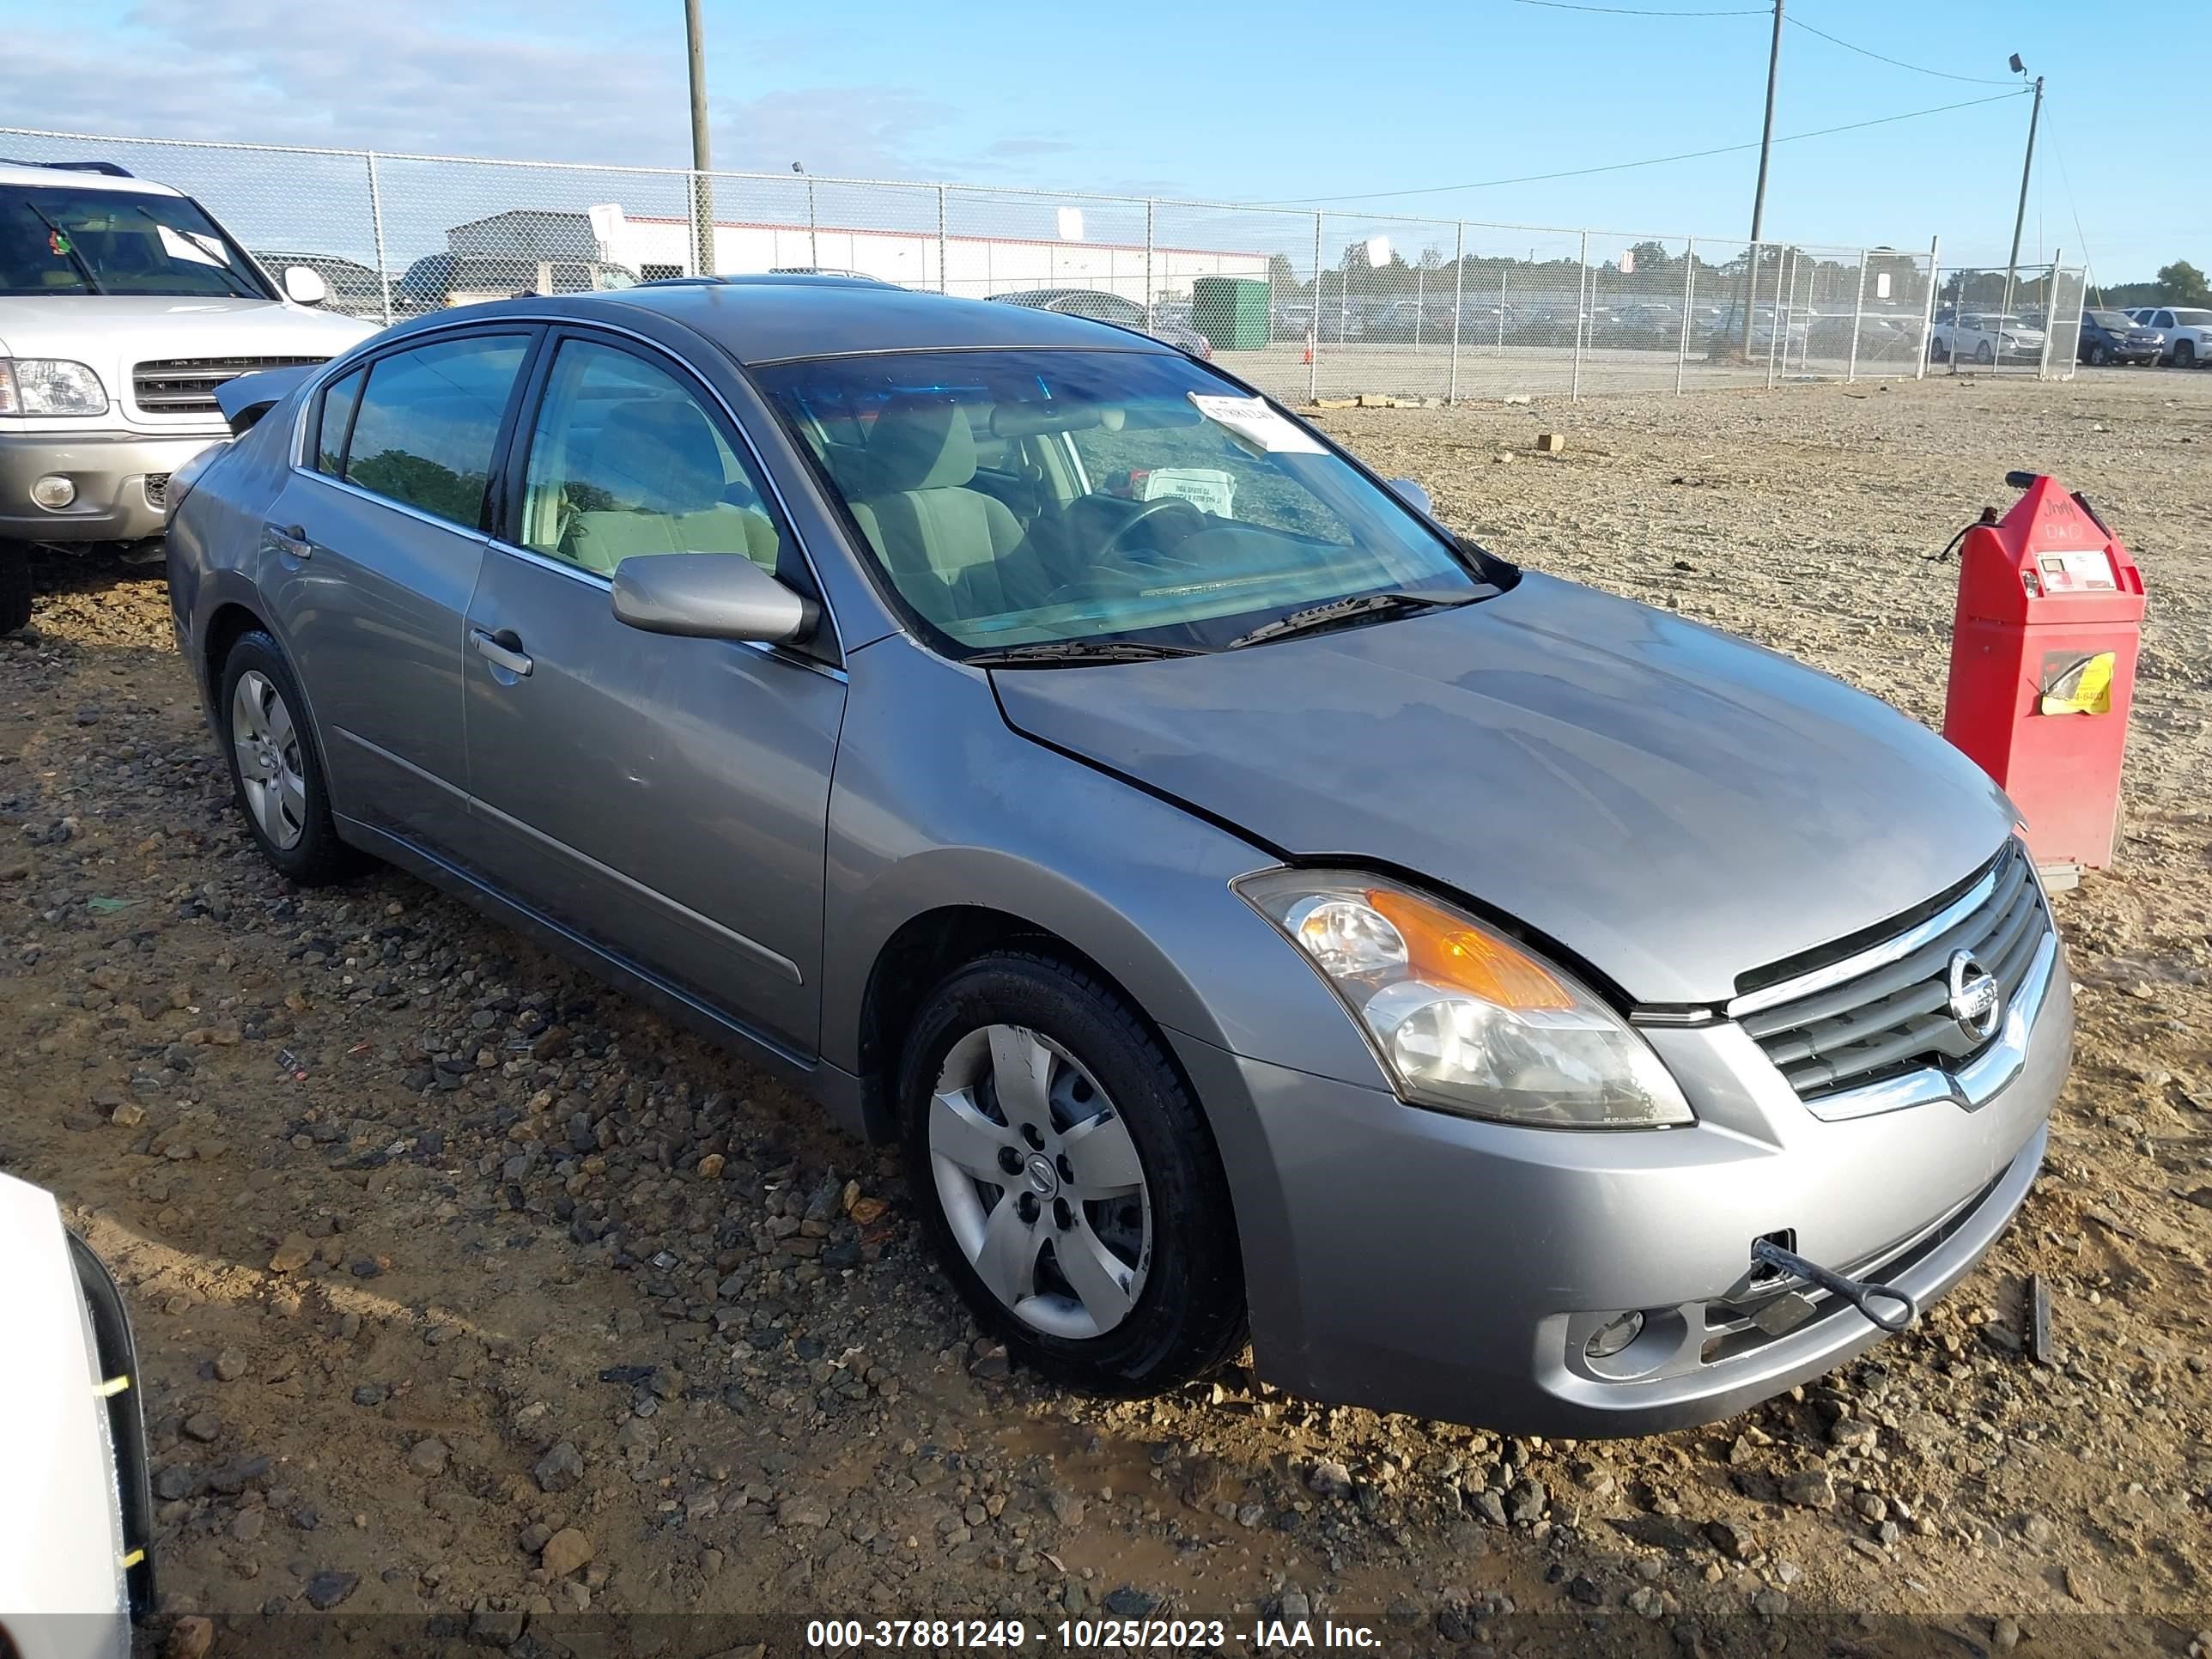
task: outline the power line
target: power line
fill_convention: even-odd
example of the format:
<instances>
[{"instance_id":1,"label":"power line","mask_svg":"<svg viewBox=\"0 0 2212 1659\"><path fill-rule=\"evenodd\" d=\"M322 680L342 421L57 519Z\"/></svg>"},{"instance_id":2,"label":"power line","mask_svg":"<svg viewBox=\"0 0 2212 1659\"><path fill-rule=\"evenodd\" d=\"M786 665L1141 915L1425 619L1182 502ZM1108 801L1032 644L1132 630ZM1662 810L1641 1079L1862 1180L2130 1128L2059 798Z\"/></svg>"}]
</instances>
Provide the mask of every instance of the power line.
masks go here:
<instances>
[{"instance_id":1,"label":"power line","mask_svg":"<svg viewBox=\"0 0 2212 1659\"><path fill-rule=\"evenodd\" d=\"M1789 24L1846 50L1890 65L1928 76L1969 84L1994 86L2012 84L2008 82L1992 78L1968 76L1925 67L1892 58L1844 40L1792 16L1784 19Z\"/></svg>"},{"instance_id":2,"label":"power line","mask_svg":"<svg viewBox=\"0 0 2212 1659\"><path fill-rule=\"evenodd\" d=\"M1569 0L1513 0L1514 3L1563 10L1620 15L1666 18L1695 18L1759 15L1766 15L1765 8L1699 10L1668 10L1575 3Z\"/></svg>"},{"instance_id":3,"label":"power line","mask_svg":"<svg viewBox=\"0 0 2212 1659\"><path fill-rule=\"evenodd\" d=\"M1340 202L1365 202L1468 191L1617 172L1756 149L1759 144L1755 141L1694 151L1551 173L1437 186L1279 200L1243 205L1285 207ZM1891 124L2027 96L2026 88L1967 100L1777 137L1774 143L1796 142Z\"/></svg>"},{"instance_id":4,"label":"power line","mask_svg":"<svg viewBox=\"0 0 2212 1659\"><path fill-rule=\"evenodd\" d=\"M2064 159L2063 143L2052 121L2051 137L2054 158L2057 161L2067 197L2070 216L2075 226L2084 264L2085 276L2094 268L2086 230L2082 225ZM2050 117L2046 109L2046 120Z\"/></svg>"}]
</instances>

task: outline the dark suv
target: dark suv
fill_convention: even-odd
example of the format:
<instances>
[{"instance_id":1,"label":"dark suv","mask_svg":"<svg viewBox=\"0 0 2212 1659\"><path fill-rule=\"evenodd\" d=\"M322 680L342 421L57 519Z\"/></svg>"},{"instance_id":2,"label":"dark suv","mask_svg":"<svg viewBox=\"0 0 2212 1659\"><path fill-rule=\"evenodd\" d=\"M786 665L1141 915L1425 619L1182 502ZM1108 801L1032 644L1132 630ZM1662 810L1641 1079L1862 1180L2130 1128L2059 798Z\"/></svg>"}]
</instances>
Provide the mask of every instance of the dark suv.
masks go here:
<instances>
[{"instance_id":1,"label":"dark suv","mask_svg":"<svg viewBox=\"0 0 2212 1659\"><path fill-rule=\"evenodd\" d=\"M2114 362L2145 365L2155 364L2165 353L2166 336L2158 330L2139 323L2120 310L2100 308L2083 311L2077 348L2078 361L2095 367Z\"/></svg>"}]
</instances>

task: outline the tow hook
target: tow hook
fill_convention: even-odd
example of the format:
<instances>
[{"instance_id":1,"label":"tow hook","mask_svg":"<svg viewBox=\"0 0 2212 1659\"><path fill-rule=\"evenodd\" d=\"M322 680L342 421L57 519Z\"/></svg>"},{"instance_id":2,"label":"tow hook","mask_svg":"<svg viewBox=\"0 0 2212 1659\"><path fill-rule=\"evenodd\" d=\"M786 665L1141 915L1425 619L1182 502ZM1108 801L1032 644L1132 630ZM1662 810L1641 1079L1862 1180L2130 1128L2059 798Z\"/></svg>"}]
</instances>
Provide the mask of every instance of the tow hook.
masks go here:
<instances>
[{"instance_id":1,"label":"tow hook","mask_svg":"<svg viewBox=\"0 0 2212 1659\"><path fill-rule=\"evenodd\" d=\"M1753 1262L1796 1275L1850 1302L1877 1328L1892 1334L1902 1333L1917 1319L1919 1309L1913 1297L1894 1287L1866 1284L1820 1266L1785 1249L1770 1238L1761 1237L1753 1240L1750 1252ZM1902 1312L1886 1316L1869 1304L1876 1297L1899 1304Z\"/></svg>"}]
</instances>

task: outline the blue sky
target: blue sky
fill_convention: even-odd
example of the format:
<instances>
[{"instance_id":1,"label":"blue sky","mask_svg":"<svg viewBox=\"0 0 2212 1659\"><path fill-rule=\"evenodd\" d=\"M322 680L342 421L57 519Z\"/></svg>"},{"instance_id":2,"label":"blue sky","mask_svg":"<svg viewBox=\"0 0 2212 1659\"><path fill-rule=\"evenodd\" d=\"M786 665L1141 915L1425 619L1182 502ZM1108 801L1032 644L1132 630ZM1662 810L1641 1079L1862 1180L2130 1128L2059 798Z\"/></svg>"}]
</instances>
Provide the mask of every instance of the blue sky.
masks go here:
<instances>
[{"instance_id":1,"label":"blue sky","mask_svg":"<svg viewBox=\"0 0 2212 1659\"><path fill-rule=\"evenodd\" d=\"M1364 195L1409 215L1741 238L1747 225L1756 151L1487 189L1429 190L1757 141L1769 31L1766 16L1643 17L1492 0L1131 7L963 5L850 0L814 12L706 0L717 165L978 182L1274 202ZM556 0L392 0L324 9L287 0L191 0L181 5L0 0L0 110L11 125L637 164L682 163L688 158L681 5ZM2006 93L2009 52L2050 77L2023 254L2087 252L2102 281L2131 280L2177 257L2212 266L2212 206L2197 175L2203 90L2175 70L2170 43L2202 32L2202 1L2145 0L2091 27L2097 8L2050 0L1962 0L1935 6L1889 0L1790 0L1790 17L1863 47L1977 83L1893 68L1794 27L1786 31L1777 132L1785 136ZM2022 98L1777 146L1767 205L1769 238L1921 247L1940 232L1946 264L2004 258L2029 108ZM1682 10L1755 6L1757 0L1619 0Z\"/></svg>"}]
</instances>

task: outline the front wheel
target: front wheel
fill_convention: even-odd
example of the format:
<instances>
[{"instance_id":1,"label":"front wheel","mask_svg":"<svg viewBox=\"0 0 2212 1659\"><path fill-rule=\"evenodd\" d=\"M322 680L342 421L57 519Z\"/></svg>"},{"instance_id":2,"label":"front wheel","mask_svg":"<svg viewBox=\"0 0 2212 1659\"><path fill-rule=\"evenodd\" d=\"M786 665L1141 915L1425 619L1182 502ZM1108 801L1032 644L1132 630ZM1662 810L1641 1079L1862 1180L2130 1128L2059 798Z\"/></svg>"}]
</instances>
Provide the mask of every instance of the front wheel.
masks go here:
<instances>
[{"instance_id":1,"label":"front wheel","mask_svg":"<svg viewBox=\"0 0 2212 1659\"><path fill-rule=\"evenodd\" d=\"M0 636L18 631L29 625L33 612L33 592L27 548L16 544L0 543Z\"/></svg>"},{"instance_id":2,"label":"front wheel","mask_svg":"<svg viewBox=\"0 0 2212 1659\"><path fill-rule=\"evenodd\" d=\"M1045 956L1010 951L984 957L954 974L928 1000L905 1047L899 1088L908 1171L933 1245L965 1301L1017 1357L1043 1372L1097 1392L1139 1395L1168 1389L1215 1369L1241 1348L1247 1329L1241 1261L1227 1182L1204 1115L1156 1039L1122 1000L1085 971Z\"/></svg>"},{"instance_id":3,"label":"front wheel","mask_svg":"<svg viewBox=\"0 0 2212 1659\"><path fill-rule=\"evenodd\" d=\"M2193 342L2185 340L2176 343L2173 349L2173 360L2175 366L2186 369L2196 366L2196 349Z\"/></svg>"},{"instance_id":4,"label":"front wheel","mask_svg":"<svg viewBox=\"0 0 2212 1659\"><path fill-rule=\"evenodd\" d=\"M1978 344L1975 353L1975 360L1978 364L1986 367L1993 364L1996 360L1996 351L1990 342L1984 340Z\"/></svg>"},{"instance_id":5,"label":"front wheel","mask_svg":"<svg viewBox=\"0 0 2212 1659\"><path fill-rule=\"evenodd\" d=\"M2102 367L2110 361L2110 353L2102 343L2093 343L2088 349L2086 361L2092 366Z\"/></svg>"},{"instance_id":6,"label":"front wheel","mask_svg":"<svg viewBox=\"0 0 2212 1659\"><path fill-rule=\"evenodd\" d=\"M1941 364L1948 361L1948 348L1943 340L1931 337L1929 346L1929 356L1931 362Z\"/></svg>"}]
</instances>

